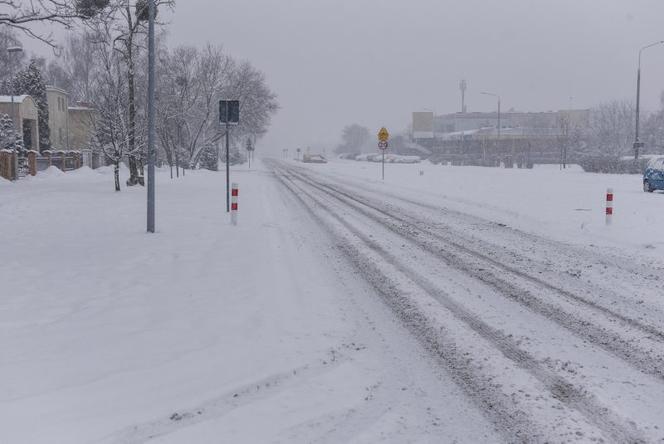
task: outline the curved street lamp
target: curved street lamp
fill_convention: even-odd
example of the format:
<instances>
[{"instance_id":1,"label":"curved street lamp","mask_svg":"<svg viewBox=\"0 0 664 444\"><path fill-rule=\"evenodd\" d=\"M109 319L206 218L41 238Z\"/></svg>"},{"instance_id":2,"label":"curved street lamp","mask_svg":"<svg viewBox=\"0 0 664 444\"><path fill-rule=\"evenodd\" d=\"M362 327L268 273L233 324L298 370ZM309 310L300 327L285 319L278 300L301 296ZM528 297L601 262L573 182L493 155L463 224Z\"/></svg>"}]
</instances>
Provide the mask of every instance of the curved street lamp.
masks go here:
<instances>
[{"instance_id":1,"label":"curved street lamp","mask_svg":"<svg viewBox=\"0 0 664 444\"><path fill-rule=\"evenodd\" d=\"M635 159L639 159L639 152L643 144L639 139L639 133L640 101L640 90L641 68L641 57L644 50L657 45L664 44L664 40L658 41L645 46L640 49L638 55L637 85L636 100L636 120L635 137L635 141L633 147L634 149Z\"/></svg>"}]
</instances>

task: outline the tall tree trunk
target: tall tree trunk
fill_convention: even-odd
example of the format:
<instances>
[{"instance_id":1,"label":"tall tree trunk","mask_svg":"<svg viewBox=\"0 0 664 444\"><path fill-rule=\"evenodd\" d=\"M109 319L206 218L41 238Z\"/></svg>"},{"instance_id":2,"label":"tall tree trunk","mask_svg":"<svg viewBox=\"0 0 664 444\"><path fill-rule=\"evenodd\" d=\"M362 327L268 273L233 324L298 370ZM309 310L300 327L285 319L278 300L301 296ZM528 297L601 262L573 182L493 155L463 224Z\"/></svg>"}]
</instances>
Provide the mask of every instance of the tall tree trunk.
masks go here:
<instances>
[{"instance_id":1,"label":"tall tree trunk","mask_svg":"<svg viewBox=\"0 0 664 444\"><path fill-rule=\"evenodd\" d=\"M135 152L136 146L136 116L135 93L135 68L133 55L133 25L131 17L131 9L128 2L126 9L128 26L128 33L126 41L127 56L128 72L127 70L128 90L128 95L129 127L128 133L129 163L130 177L127 182L127 186L132 186L137 184L144 185L142 166L140 162L140 153Z\"/></svg>"},{"instance_id":2,"label":"tall tree trunk","mask_svg":"<svg viewBox=\"0 0 664 444\"><path fill-rule=\"evenodd\" d=\"M114 164L114 173L115 187L115 191L118 192L120 191L120 187L119 170L119 160L116 160Z\"/></svg>"}]
</instances>

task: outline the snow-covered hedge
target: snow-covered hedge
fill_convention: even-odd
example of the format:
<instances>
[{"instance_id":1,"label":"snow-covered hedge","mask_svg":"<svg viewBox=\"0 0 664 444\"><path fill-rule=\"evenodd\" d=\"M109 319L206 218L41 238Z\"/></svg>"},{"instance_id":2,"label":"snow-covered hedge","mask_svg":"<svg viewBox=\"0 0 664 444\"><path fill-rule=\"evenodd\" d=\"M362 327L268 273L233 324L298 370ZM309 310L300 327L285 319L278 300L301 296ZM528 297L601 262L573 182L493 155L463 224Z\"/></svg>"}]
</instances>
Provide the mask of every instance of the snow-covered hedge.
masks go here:
<instances>
[{"instance_id":1,"label":"snow-covered hedge","mask_svg":"<svg viewBox=\"0 0 664 444\"><path fill-rule=\"evenodd\" d=\"M577 163L582 167L585 172L621 174L642 174L644 171L650 159L646 158L641 158L637 160L633 159L622 159L618 157L606 156L584 156L579 159Z\"/></svg>"}]
</instances>

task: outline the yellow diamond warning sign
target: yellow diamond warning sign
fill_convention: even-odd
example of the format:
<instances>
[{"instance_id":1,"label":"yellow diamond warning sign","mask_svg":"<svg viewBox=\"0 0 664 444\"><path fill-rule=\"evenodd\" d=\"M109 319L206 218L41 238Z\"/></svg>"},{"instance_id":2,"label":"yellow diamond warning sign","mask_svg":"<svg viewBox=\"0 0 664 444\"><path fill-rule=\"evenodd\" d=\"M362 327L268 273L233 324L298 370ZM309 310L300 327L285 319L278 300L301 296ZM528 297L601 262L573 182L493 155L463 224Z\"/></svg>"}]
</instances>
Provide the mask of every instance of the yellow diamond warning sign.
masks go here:
<instances>
[{"instance_id":1,"label":"yellow diamond warning sign","mask_svg":"<svg viewBox=\"0 0 664 444\"><path fill-rule=\"evenodd\" d=\"M378 140L381 142L387 142L389 138L389 134L388 130L384 127L382 127L379 132L378 135Z\"/></svg>"}]
</instances>

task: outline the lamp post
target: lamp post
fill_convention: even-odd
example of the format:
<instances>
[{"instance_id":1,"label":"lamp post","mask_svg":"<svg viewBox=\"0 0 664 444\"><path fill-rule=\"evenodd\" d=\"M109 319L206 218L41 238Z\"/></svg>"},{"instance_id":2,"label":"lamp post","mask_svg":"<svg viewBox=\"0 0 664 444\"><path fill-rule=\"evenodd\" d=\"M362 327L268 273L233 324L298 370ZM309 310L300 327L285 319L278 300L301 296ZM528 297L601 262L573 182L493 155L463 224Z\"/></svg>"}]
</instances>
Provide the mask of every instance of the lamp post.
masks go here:
<instances>
[{"instance_id":1,"label":"lamp post","mask_svg":"<svg viewBox=\"0 0 664 444\"><path fill-rule=\"evenodd\" d=\"M635 141L633 146L634 150L635 160L639 158L639 152L643 144L639 139L639 135L640 101L640 91L641 69L641 55L644 50L657 45L664 43L664 39L663 41L658 41L645 46L640 49L638 55L637 85L636 100L636 114L635 137Z\"/></svg>"},{"instance_id":2,"label":"lamp post","mask_svg":"<svg viewBox=\"0 0 664 444\"><path fill-rule=\"evenodd\" d=\"M148 162L147 216L147 232L151 233L155 233L155 139L156 135L155 126L155 32L154 28L155 14L155 0L148 0L148 14L149 18L148 29L148 128L148 144L147 148Z\"/></svg>"},{"instance_id":3,"label":"lamp post","mask_svg":"<svg viewBox=\"0 0 664 444\"><path fill-rule=\"evenodd\" d=\"M500 146L501 126L501 98L499 94L488 92L481 92L481 94L494 97L497 98L497 144L498 148Z\"/></svg>"},{"instance_id":4,"label":"lamp post","mask_svg":"<svg viewBox=\"0 0 664 444\"><path fill-rule=\"evenodd\" d=\"M16 124L21 117L17 118L14 102L15 89L14 76L14 67L10 60L10 78L11 86L10 84L11 103L10 107L12 116L12 121ZM14 169L15 175L14 180L17 180L19 176L18 167L18 157L19 153L15 142L14 145ZM19 46L13 46L6 49L9 55L22 53L23 48ZM20 128L20 124L16 126Z\"/></svg>"}]
</instances>

